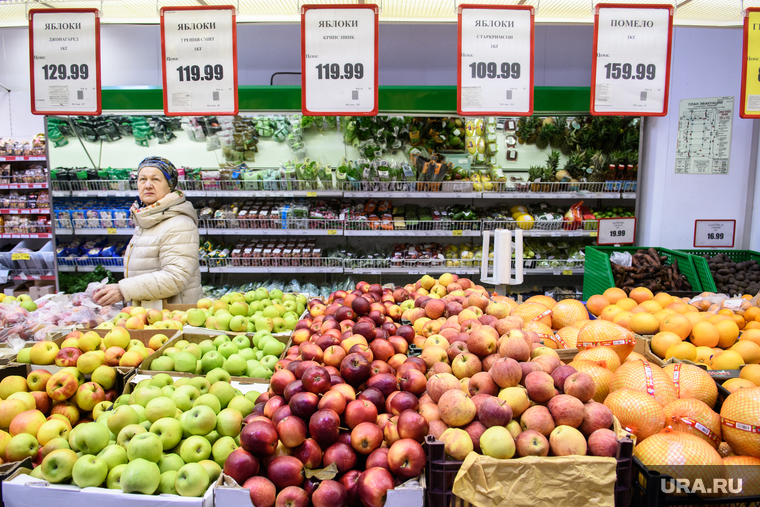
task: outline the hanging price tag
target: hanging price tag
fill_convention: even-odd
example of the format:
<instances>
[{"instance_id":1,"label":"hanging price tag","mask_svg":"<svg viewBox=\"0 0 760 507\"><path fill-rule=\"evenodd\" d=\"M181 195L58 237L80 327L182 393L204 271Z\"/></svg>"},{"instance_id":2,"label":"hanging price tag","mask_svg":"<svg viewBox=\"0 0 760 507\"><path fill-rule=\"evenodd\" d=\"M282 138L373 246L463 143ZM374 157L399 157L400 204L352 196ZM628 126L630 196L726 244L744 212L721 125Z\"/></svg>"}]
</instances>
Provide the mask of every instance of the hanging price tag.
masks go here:
<instances>
[{"instance_id":1,"label":"hanging price tag","mask_svg":"<svg viewBox=\"0 0 760 507\"><path fill-rule=\"evenodd\" d=\"M30 254L28 253L13 253L11 257L13 261L20 260L30 260Z\"/></svg>"},{"instance_id":2,"label":"hanging price tag","mask_svg":"<svg viewBox=\"0 0 760 507\"><path fill-rule=\"evenodd\" d=\"M98 9L31 9L30 14L29 29L30 51L31 101L31 113L39 115L55 114L64 115L101 115L100 54L100 39Z\"/></svg>"},{"instance_id":3,"label":"hanging price tag","mask_svg":"<svg viewBox=\"0 0 760 507\"><path fill-rule=\"evenodd\" d=\"M462 4L458 9L459 62L458 69L457 108L460 115L507 114L521 116L531 115L533 111L534 7L529 6L503 6Z\"/></svg>"},{"instance_id":4,"label":"hanging price tag","mask_svg":"<svg viewBox=\"0 0 760 507\"><path fill-rule=\"evenodd\" d=\"M598 245L613 245L632 244L635 242L636 222L636 217L629 218L605 218L599 220L597 242Z\"/></svg>"},{"instance_id":5,"label":"hanging price tag","mask_svg":"<svg viewBox=\"0 0 760 507\"><path fill-rule=\"evenodd\" d=\"M715 247L734 248L736 220L729 219L727 220L695 220L694 245L695 248L706 247Z\"/></svg>"},{"instance_id":6,"label":"hanging price tag","mask_svg":"<svg viewBox=\"0 0 760 507\"><path fill-rule=\"evenodd\" d=\"M113 235L117 234L117 229L115 228L107 228L106 230L108 235Z\"/></svg>"},{"instance_id":7,"label":"hanging price tag","mask_svg":"<svg viewBox=\"0 0 760 507\"><path fill-rule=\"evenodd\" d=\"M301 7L302 109L304 115L376 115L378 108L378 24L379 10L376 5L305 5Z\"/></svg>"},{"instance_id":8,"label":"hanging price tag","mask_svg":"<svg viewBox=\"0 0 760 507\"><path fill-rule=\"evenodd\" d=\"M741 98L740 117L745 118L760 118L760 7L746 8L744 21L742 78L741 85Z\"/></svg>"},{"instance_id":9,"label":"hanging price tag","mask_svg":"<svg viewBox=\"0 0 760 507\"><path fill-rule=\"evenodd\" d=\"M619 115L634 114L638 116L663 116L667 114L672 39L673 5L597 4L595 16L590 109L592 115Z\"/></svg>"},{"instance_id":10,"label":"hanging price tag","mask_svg":"<svg viewBox=\"0 0 760 507\"><path fill-rule=\"evenodd\" d=\"M195 115L234 115L238 113L236 31L235 8L231 6L200 6L196 7L162 7L161 12L161 27L164 113L170 116Z\"/></svg>"}]
</instances>

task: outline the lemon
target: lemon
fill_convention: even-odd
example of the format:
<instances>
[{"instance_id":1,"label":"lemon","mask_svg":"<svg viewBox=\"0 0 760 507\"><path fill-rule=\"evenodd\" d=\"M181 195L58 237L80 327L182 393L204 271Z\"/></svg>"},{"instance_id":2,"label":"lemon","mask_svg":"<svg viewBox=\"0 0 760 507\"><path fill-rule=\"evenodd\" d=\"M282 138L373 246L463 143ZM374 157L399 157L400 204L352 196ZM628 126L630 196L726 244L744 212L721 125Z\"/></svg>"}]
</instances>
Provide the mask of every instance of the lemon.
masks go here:
<instances>
[{"instance_id":1,"label":"lemon","mask_svg":"<svg viewBox=\"0 0 760 507\"><path fill-rule=\"evenodd\" d=\"M529 214L525 213L514 219L517 221L517 226L524 230L529 230L533 228L535 222L533 217Z\"/></svg>"},{"instance_id":2,"label":"lemon","mask_svg":"<svg viewBox=\"0 0 760 507\"><path fill-rule=\"evenodd\" d=\"M523 213L527 212L527 208L523 205L515 205L510 208L510 213L515 214L513 213L519 212Z\"/></svg>"}]
</instances>

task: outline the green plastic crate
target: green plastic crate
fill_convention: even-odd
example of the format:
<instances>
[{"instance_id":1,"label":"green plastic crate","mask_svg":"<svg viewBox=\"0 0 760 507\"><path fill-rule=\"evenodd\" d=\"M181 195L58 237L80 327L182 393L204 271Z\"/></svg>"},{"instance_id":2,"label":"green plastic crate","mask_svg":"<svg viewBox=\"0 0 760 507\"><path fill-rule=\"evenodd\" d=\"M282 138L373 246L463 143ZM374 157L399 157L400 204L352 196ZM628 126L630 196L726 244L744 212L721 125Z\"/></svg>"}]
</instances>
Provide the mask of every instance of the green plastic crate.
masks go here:
<instances>
[{"instance_id":1,"label":"green plastic crate","mask_svg":"<svg viewBox=\"0 0 760 507\"><path fill-rule=\"evenodd\" d=\"M760 253L749 250L704 249L697 250L692 249L688 250L677 250L691 255L703 291L713 292L717 292L717 286L714 280L707 261L703 256L707 255L711 257L721 253L726 254L729 258L738 263L750 260L754 260L760 263Z\"/></svg>"},{"instance_id":2,"label":"green plastic crate","mask_svg":"<svg viewBox=\"0 0 760 507\"><path fill-rule=\"evenodd\" d=\"M610 263L610 255L614 252L628 252L632 254L639 250L645 249L649 247L611 247L589 246L585 250L585 259L583 289L583 297L585 301L593 295L602 293L609 288L614 287L614 280ZM667 257L666 265L672 264L673 260L677 258L679 270L690 283L693 291L703 291L702 286L693 262L693 256L683 252L661 248L654 248L658 253Z\"/></svg>"}]
</instances>

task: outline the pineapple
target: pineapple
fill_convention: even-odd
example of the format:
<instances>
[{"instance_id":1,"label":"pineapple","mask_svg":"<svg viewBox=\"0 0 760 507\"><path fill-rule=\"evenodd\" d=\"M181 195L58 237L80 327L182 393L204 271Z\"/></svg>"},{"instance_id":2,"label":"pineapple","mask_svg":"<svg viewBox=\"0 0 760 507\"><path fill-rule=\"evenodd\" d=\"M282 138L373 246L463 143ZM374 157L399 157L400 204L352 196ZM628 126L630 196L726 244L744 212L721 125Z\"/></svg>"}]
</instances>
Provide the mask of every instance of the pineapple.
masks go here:
<instances>
[{"instance_id":1,"label":"pineapple","mask_svg":"<svg viewBox=\"0 0 760 507\"><path fill-rule=\"evenodd\" d=\"M590 172L587 173L589 182L602 182L606 180L606 175L608 167L607 164L607 158L601 151L597 151L590 157Z\"/></svg>"},{"instance_id":2,"label":"pineapple","mask_svg":"<svg viewBox=\"0 0 760 507\"><path fill-rule=\"evenodd\" d=\"M569 157L563 169L568 172L572 178L579 179L585 175L585 169L588 165L586 158L587 151L580 151L576 152L572 152Z\"/></svg>"},{"instance_id":3,"label":"pineapple","mask_svg":"<svg viewBox=\"0 0 760 507\"><path fill-rule=\"evenodd\" d=\"M567 125L565 117L560 117L555 119L555 131L550 141L552 148L561 150L567 146L566 135Z\"/></svg>"},{"instance_id":4,"label":"pineapple","mask_svg":"<svg viewBox=\"0 0 760 507\"><path fill-rule=\"evenodd\" d=\"M542 181L549 182L554 182L556 179L556 174L558 169L560 158L560 152L556 150L552 150L549 156L548 155L546 166L543 171ZM544 191L550 190L549 185L544 186Z\"/></svg>"},{"instance_id":5,"label":"pineapple","mask_svg":"<svg viewBox=\"0 0 760 507\"><path fill-rule=\"evenodd\" d=\"M553 124L544 124L538 134L536 141L536 147L543 150L547 148L551 140L554 136L557 129Z\"/></svg>"},{"instance_id":6,"label":"pineapple","mask_svg":"<svg viewBox=\"0 0 760 507\"><path fill-rule=\"evenodd\" d=\"M540 166L531 166L528 171L528 180L531 181L535 181L541 178L542 178L544 167Z\"/></svg>"}]
</instances>

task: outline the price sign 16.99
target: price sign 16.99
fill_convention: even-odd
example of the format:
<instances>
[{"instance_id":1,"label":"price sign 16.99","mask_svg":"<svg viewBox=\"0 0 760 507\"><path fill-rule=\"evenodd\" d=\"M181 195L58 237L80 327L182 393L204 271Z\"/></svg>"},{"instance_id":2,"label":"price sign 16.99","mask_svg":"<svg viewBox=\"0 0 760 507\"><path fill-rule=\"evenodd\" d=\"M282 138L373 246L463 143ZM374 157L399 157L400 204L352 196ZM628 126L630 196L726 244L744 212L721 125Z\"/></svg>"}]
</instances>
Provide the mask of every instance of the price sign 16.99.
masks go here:
<instances>
[{"instance_id":1,"label":"price sign 16.99","mask_svg":"<svg viewBox=\"0 0 760 507\"><path fill-rule=\"evenodd\" d=\"M236 38L235 7L229 6L201 6L197 7L165 7L161 9L161 21L164 109L165 115L233 115L238 113Z\"/></svg>"},{"instance_id":2,"label":"price sign 16.99","mask_svg":"<svg viewBox=\"0 0 760 507\"><path fill-rule=\"evenodd\" d=\"M101 114L99 21L97 9L32 9L30 13L29 32L30 46L31 100L31 110L33 114L57 114L96 115Z\"/></svg>"},{"instance_id":3,"label":"price sign 16.99","mask_svg":"<svg viewBox=\"0 0 760 507\"><path fill-rule=\"evenodd\" d=\"M633 114L641 116L663 116L667 114L673 11L672 5L598 4L596 8L594 35L594 52L592 65L591 106L591 115L620 115Z\"/></svg>"},{"instance_id":4,"label":"price sign 16.99","mask_svg":"<svg viewBox=\"0 0 760 507\"><path fill-rule=\"evenodd\" d=\"M459 115L508 114L520 116L531 115L533 111L533 81L534 13L532 6L501 6L464 4L459 6L458 20L459 54L457 100Z\"/></svg>"},{"instance_id":5,"label":"price sign 16.99","mask_svg":"<svg viewBox=\"0 0 760 507\"><path fill-rule=\"evenodd\" d=\"M734 248L735 236L736 220L732 219L726 219L724 220L695 220L694 245L695 248L708 247L713 247Z\"/></svg>"},{"instance_id":6,"label":"price sign 16.99","mask_svg":"<svg viewBox=\"0 0 760 507\"><path fill-rule=\"evenodd\" d=\"M301 45L302 53L302 112L307 115L377 115L378 103L377 49L378 45L378 9L376 5L360 5L305 5L301 7L302 29Z\"/></svg>"}]
</instances>

